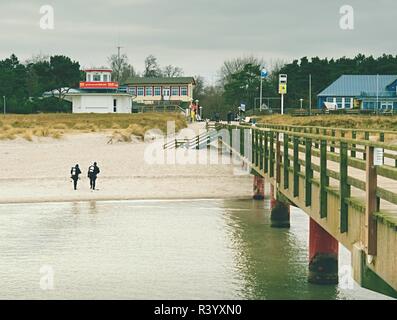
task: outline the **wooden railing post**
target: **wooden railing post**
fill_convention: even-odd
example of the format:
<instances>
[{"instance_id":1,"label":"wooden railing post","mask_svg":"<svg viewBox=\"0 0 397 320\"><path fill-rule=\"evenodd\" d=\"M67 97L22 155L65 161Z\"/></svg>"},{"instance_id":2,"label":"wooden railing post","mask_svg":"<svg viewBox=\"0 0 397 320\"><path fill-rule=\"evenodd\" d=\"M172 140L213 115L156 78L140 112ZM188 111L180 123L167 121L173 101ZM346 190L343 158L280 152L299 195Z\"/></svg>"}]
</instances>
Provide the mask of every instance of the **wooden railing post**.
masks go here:
<instances>
[{"instance_id":1,"label":"wooden railing post","mask_svg":"<svg viewBox=\"0 0 397 320\"><path fill-rule=\"evenodd\" d=\"M335 144L335 141L332 141L331 143L330 152L335 152L335 146L334 148ZM332 129L331 132L331 136L334 137L335 137L336 134L334 129Z\"/></svg>"},{"instance_id":2,"label":"wooden railing post","mask_svg":"<svg viewBox=\"0 0 397 320\"><path fill-rule=\"evenodd\" d=\"M369 140L369 133L367 130L364 134L364 140ZM364 151L363 154L363 160L366 160L367 158L366 151ZM365 146L364 147L365 149Z\"/></svg>"},{"instance_id":3,"label":"wooden railing post","mask_svg":"<svg viewBox=\"0 0 397 320\"><path fill-rule=\"evenodd\" d=\"M312 202L312 180L313 174L311 156L312 158L312 140L309 138L305 138L305 205L306 207L311 206Z\"/></svg>"},{"instance_id":4,"label":"wooden railing post","mask_svg":"<svg viewBox=\"0 0 397 320\"><path fill-rule=\"evenodd\" d=\"M348 231L348 205L346 201L350 196L350 187L348 184L348 145L344 142L340 142L340 233L344 233Z\"/></svg>"},{"instance_id":5,"label":"wooden railing post","mask_svg":"<svg viewBox=\"0 0 397 320\"><path fill-rule=\"evenodd\" d=\"M368 145L366 148L367 157L366 164L366 201L365 224L365 245L368 255L377 255L377 222L373 214L377 211L377 198L376 194L377 186L377 177L376 168L374 164L374 147Z\"/></svg>"},{"instance_id":6,"label":"wooden railing post","mask_svg":"<svg viewBox=\"0 0 397 320\"><path fill-rule=\"evenodd\" d=\"M356 157L356 144L353 144L352 147L351 153L351 157L354 158ZM352 131L351 137L355 140L357 138L357 134L356 131Z\"/></svg>"},{"instance_id":7,"label":"wooden railing post","mask_svg":"<svg viewBox=\"0 0 397 320\"><path fill-rule=\"evenodd\" d=\"M264 132L262 131L260 131L259 136L259 169L262 170L263 170L263 166L264 156L263 151L264 153L263 146L263 138Z\"/></svg>"},{"instance_id":8,"label":"wooden railing post","mask_svg":"<svg viewBox=\"0 0 397 320\"><path fill-rule=\"evenodd\" d=\"M277 132L276 135L276 180L277 184L280 184L281 180L281 148L280 133Z\"/></svg>"},{"instance_id":9,"label":"wooden railing post","mask_svg":"<svg viewBox=\"0 0 397 320\"><path fill-rule=\"evenodd\" d=\"M316 138L315 144L315 148L318 149L319 147L318 141ZM320 134L320 129L318 128L317 127L315 131L317 136L318 135Z\"/></svg>"},{"instance_id":10,"label":"wooden railing post","mask_svg":"<svg viewBox=\"0 0 397 320\"><path fill-rule=\"evenodd\" d=\"M289 135L285 133L284 136L283 140L284 148L283 152L284 154L283 165L284 173L283 171L284 183L284 189L288 189L289 187Z\"/></svg>"},{"instance_id":11,"label":"wooden railing post","mask_svg":"<svg viewBox=\"0 0 397 320\"><path fill-rule=\"evenodd\" d=\"M242 127L239 128L240 132L240 155L244 157L245 156L244 153L244 128Z\"/></svg>"},{"instance_id":12,"label":"wooden railing post","mask_svg":"<svg viewBox=\"0 0 397 320\"><path fill-rule=\"evenodd\" d=\"M293 172L294 178L293 193L294 197L298 197L299 195L299 174L300 170L299 157L299 138L295 136L294 135L293 142Z\"/></svg>"},{"instance_id":13,"label":"wooden railing post","mask_svg":"<svg viewBox=\"0 0 397 320\"><path fill-rule=\"evenodd\" d=\"M329 185L329 178L327 174L327 141L325 140L321 140L320 145L320 217L322 218L326 218L327 216L327 189Z\"/></svg>"},{"instance_id":14,"label":"wooden railing post","mask_svg":"<svg viewBox=\"0 0 397 320\"><path fill-rule=\"evenodd\" d=\"M265 131L264 134L264 172L267 173L268 173L269 169L269 155L268 138L268 131Z\"/></svg>"},{"instance_id":15,"label":"wooden railing post","mask_svg":"<svg viewBox=\"0 0 397 320\"><path fill-rule=\"evenodd\" d=\"M274 132L272 131L269 132L270 137L269 156L269 175L270 177L274 177Z\"/></svg>"},{"instance_id":16,"label":"wooden railing post","mask_svg":"<svg viewBox=\"0 0 397 320\"><path fill-rule=\"evenodd\" d=\"M252 162L256 167L257 164L256 158L257 154L257 151L256 146L257 148L256 141L257 133L256 129L252 129L251 132L251 137L252 135L251 142L252 146L251 150Z\"/></svg>"}]
</instances>

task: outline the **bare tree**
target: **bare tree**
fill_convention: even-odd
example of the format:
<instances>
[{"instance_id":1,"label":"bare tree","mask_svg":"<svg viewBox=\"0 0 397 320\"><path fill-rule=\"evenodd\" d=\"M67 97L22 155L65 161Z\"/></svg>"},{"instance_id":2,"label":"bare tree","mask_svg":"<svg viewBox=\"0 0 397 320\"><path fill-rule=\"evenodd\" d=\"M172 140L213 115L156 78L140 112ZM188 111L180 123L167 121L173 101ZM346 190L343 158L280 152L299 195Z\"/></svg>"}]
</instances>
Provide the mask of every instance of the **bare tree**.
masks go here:
<instances>
[{"instance_id":1,"label":"bare tree","mask_svg":"<svg viewBox=\"0 0 397 320\"><path fill-rule=\"evenodd\" d=\"M166 65L162 70L162 75L165 77L178 77L183 76L184 73L182 68L170 65Z\"/></svg>"},{"instance_id":2,"label":"bare tree","mask_svg":"<svg viewBox=\"0 0 397 320\"><path fill-rule=\"evenodd\" d=\"M249 64L256 65L263 65L264 63L263 59L259 58L256 57L251 55L252 56L239 57L225 61L219 71L219 81L222 86L229 80L231 75L235 73L239 72L243 70L245 65Z\"/></svg>"},{"instance_id":3,"label":"bare tree","mask_svg":"<svg viewBox=\"0 0 397 320\"><path fill-rule=\"evenodd\" d=\"M195 85L193 91L193 95L194 99L198 99L201 100L204 95L204 92L206 87L204 78L201 76L197 75L196 77L195 75Z\"/></svg>"},{"instance_id":4,"label":"bare tree","mask_svg":"<svg viewBox=\"0 0 397 320\"><path fill-rule=\"evenodd\" d=\"M111 68L113 71L112 75L113 79L121 83L122 83L129 79L130 78L135 76L136 74L134 67L128 62L128 58L126 54L123 54L119 56L118 54L114 54L109 57L108 58L109 64Z\"/></svg>"},{"instance_id":5,"label":"bare tree","mask_svg":"<svg viewBox=\"0 0 397 320\"><path fill-rule=\"evenodd\" d=\"M147 77L157 77L161 76L161 71L157 61L157 58L153 55L149 55L145 60L145 67L144 76Z\"/></svg>"}]
</instances>

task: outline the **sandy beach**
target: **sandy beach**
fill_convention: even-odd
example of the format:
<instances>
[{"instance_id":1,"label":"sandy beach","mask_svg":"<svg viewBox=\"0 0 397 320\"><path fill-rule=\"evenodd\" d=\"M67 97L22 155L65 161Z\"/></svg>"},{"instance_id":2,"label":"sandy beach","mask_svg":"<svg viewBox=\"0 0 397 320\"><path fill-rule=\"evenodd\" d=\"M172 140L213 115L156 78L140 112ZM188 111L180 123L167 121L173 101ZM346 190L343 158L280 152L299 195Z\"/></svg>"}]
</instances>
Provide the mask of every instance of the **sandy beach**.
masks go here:
<instances>
[{"instance_id":1,"label":"sandy beach","mask_svg":"<svg viewBox=\"0 0 397 320\"><path fill-rule=\"evenodd\" d=\"M30 142L23 139L7 140L0 141L0 165L1 169L0 184L0 203L58 202L69 201L159 199L235 198L246 198L252 196L252 176L238 173L238 164L225 165L216 163L192 164L149 163L145 159L145 154L151 144L147 142L120 142L108 143L110 134L102 133L84 133L67 135L60 139L42 138ZM101 171L97 181L97 191L90 191L87 169L94 161L98 162ZM80 166L82 173L78 186L78 190L74 192L70 176L70 170L77 162ZM162 152L162 140L160 140L154 150ZM196 131L204 126L197 124L189 127ZM208 155L207 150L190 151ZM208 151L213 154L218 151Z\"/></svg>"}]
</instances>

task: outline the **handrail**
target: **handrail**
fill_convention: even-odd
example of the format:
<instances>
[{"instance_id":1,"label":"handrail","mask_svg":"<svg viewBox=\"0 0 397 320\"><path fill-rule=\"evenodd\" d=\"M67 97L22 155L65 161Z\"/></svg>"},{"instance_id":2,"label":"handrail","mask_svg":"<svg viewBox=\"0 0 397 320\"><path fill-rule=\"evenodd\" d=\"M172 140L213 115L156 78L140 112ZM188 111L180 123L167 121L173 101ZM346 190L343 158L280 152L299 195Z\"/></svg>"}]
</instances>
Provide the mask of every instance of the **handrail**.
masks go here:
<instances>
[{"instance_id":1,"label":"handrail","mask_svg":"<svg viewBox=\"0 0 397 320\"><path fill-rule=\"evenodd\" d=\"M378 135L384 134L397 135L397 130L391 130L373 129L345 128L337 127L337 128L318 126L311 126L293 125L273 124L257 123L256 126L261 127L279 129L284 128L284 130L293 131L290 129L304 130L308 130L312 131L314 129L318 131L329 132L329 131L333 132L354 133L369 133L380 134Z\"/></svg>"},{"instance_id":2,"label":"handrail","mask_svg":"<svg viewBox=\"0 0 397 320\"><path fill-rule=\"evenodd\" d=\"M350 188L354 187L360 190L365 191L369 184L376 184L376 180L369 180L368 175L362 174L365 179L349 176L349 167L364 171L368 171L368 161L373 162L373 155L375 148L379 148L391 151L397 151L397 146L383 142L358 139L350 139L342 137L332 137L324 135L291 131L274 128L267 128L239 125L217 124L217 130L224 129L231 130L241 129L239 141L240 150L234 150L247 159L247 155L252 165L277 180L280 170L284 170L284 182L276 181L288 187L288 175L292 172L296 184L298 176L305 177L305 185L309 193L306 205L311 202L310 187L311 183L321 183L323 191L330 186L325 181L330 178L340 181L340 190L335 191L341 196L341 215L343 219L341 226L342 233L347 231L346 219L348 213L345 204L350 198ZM397 193L375 185L373 194L367 195L367 198L376 197L393 205L397 205ZM389 179L397 184L397 168L384 164L375 167L371 165L374 171L371 175L380 176ZM357 144L365 147L366 158L362 160L352 156L348 151L355 150ZM243 130L249 131L251 136L252 154L247 154L244 145L247 143L244 138L247 134L242 134ZM327 169L327 160L339 164L339 171ZM312 157L320 159L320 165L312 164ZM320 173L320 181L312 176L313 171ZM377 212L383 211L378 204ZM304 171L299 170L301 166L305 167ZM397 215L393 218L395 223Z\"/></svg>"}]
</instances>

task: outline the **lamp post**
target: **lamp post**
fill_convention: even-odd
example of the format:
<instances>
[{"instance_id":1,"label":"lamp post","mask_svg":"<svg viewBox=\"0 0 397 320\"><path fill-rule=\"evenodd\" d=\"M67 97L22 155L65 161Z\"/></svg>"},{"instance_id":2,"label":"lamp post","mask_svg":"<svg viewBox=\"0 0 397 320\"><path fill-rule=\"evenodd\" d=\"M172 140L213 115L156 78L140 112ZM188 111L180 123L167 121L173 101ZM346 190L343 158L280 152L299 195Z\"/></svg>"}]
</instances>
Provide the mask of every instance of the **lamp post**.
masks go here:
<instances>
[{"instance_id":1,"label":"lamp post","mask_svg":"<svg viewBox=\"0 0 397 320\"><path fill-rule=\"evenodd\" d=\"M266 69L263 66L261 70L260 83L260 106L259 110L262 111L263 99L263 79L267 77L268 74Z\"/></svg>"},{"instance_id":2,"label":"lamp post","mask_svg":"<svg viewBox=\"0 0 397 320\"><path fill-rule=\"evenodd\" d=\"M4 116L6 113L6 96L3 96L3 102L4 112Z\"/></svg>"},{"instance_id":3,"label":"lamp post","mask_svg":"<svg viewBox=\"0 0 397 320\"><path fill-rule=\"evenodd\" d=\"M305 99L301 98L300 101L300 108L302 111L303 107L303 100Z\"/></svg>"}]
</instances>

